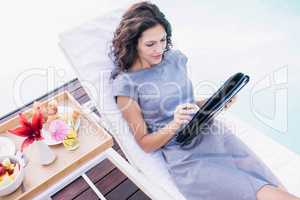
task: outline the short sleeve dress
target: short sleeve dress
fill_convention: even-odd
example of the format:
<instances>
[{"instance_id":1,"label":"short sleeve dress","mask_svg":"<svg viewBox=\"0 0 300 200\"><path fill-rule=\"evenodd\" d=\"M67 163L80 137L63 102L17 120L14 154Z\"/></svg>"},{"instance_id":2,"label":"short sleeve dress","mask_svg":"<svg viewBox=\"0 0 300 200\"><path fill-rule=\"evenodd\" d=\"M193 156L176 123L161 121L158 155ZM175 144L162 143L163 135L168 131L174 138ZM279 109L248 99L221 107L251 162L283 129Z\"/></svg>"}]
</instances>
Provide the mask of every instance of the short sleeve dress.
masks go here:
<instances>
[{"instance_id":1,"label":"short sleeve dress","mask_svg":"<svg viewBox=\"0 0 300 200\"><path fill-rule=\"evenodd\" d=\"M257 191L265 185L269 184L275 186L281 185L280 181L276 178L269 168L237 137L220 121L214 120L210 127L204 131L202 141L195 137L190 144L184 147L180 147L175 140L175 136L165 145L160 150L162 153L169 171L175 183L187 200L218 200L222 199L239 200L255 200ZM112 87L114 96L127 96L138 103L141 108L144 119L147 125L149 134L153 134L172 120L176 106L183 103L195 103L192 81L188 78L186 63L188 58L178 50L169 50L164 55L163 59L160 63L147 68L132 72L124 72L120 74L113 80Z\"/></svg>"}]
</instances>

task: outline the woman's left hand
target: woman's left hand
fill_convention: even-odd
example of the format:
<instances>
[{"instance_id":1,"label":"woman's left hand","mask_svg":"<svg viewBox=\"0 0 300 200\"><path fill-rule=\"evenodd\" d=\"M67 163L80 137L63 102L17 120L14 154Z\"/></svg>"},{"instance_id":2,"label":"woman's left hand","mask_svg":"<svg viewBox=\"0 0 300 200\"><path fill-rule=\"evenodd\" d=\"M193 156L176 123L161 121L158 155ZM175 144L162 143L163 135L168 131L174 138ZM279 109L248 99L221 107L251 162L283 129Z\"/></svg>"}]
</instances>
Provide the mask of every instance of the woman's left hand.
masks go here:
<instances>
[{"instance_id":1,"label":"woman's left hand","mask_svg":"<svg viewBox=\"0 0 300 200\"><path fill-rule=\"evenodd\" d=\"M224 106L225 110L226 110L232 106L232 104L236 102L237 98L238 97L234 96L230 99L230 101L226 103L225 108Z\"/></svg>"}]
</instances>

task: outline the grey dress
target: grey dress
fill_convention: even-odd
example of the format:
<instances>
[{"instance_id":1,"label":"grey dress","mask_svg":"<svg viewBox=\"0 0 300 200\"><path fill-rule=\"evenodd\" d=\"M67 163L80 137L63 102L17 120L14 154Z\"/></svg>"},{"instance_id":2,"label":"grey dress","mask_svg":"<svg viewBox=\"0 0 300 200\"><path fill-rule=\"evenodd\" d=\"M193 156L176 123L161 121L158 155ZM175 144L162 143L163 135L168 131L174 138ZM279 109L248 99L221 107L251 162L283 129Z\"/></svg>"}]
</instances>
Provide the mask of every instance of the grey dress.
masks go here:
<instances>
[{"instance_id":1,"label":"grey dress","mask_svg":"<svg viewBox=\"0 0 300 200\"><path fill-rule=\"evenodd\" d=\"M267 166L241 141L223 125L220 121L214 120L210 127L203 132L204 138L200 141L198 136L188 145L183 148L178 145L174 136L161 150L169 171L175 183L187 200L255 200L257 191L263 186L267 184L278 186L280 183ZM132 72L124 72L118 75L113 81L113 96L129 96L139 104L150 134L158 130L163 127L173 119L173 114L177 105L184 103L195 103L192 84L187 75L187 70L186 66L187 60L186 56L179 51L170 50L166 52L162 61L158 64L148 68Z\"/></svg>"}]
</instances>

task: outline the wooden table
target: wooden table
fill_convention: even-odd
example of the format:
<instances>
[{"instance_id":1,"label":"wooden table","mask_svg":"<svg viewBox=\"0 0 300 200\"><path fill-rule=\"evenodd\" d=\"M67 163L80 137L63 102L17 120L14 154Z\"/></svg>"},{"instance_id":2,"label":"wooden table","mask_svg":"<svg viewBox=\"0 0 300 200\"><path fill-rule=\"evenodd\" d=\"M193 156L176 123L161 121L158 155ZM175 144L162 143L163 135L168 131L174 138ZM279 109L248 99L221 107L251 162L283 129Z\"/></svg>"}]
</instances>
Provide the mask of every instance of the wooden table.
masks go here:
<instances>
[{"instance_id":1,"label":"wooden table","mask_svg":"<svg viewBox=\"0 0 300 200\"><path fill-rule=\"evenodd\" d=\"M103 128L83 110L79 103L66 91L54 97L59 103L59 105L70 106L81 111L81 125L78 132L78 136L80 143L80 147L73 151L66 150L62 144L55 146L51 146L51 148L57 156L55 161L51 164L47 166L42 166L34 161L35 156L29 150L24 154L28 157L29 162L25 169L25 178L23 182L23 187L21 187L13 193L0 199L10 200L21 199L50 199L50 196L78 177L78 176L82 176L90 186L96 193L100 199L105 199L85 174L85 172L109 156L107 155L113 153L111 148L113 144L112 138L104 128ZM23 138L7 133L6 131L17 126L18 124L18 117L15 117L0 124L0 132L2 136L6 136L12 139L16 144L19 148ZM32 108L23 112L27 118L31 118L32 114ZM41 103L45 106L51 99L48 100Z\"/></svg>"}]
</instances>

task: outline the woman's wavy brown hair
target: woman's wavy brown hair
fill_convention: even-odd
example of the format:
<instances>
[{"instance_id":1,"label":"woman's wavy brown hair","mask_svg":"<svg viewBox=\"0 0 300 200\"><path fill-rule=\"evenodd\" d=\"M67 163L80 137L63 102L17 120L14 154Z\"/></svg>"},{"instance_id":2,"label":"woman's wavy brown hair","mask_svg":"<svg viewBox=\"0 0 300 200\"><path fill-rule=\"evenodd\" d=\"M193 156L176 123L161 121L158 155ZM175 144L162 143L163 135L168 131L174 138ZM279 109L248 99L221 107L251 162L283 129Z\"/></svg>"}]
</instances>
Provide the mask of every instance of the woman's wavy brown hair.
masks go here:
<instances>
[{"instance_id":1,"label":"woman's wavy brown hair","mask_svg":"<svg viewBox=\"0 0 300 200\"><path fill-rule=\"evenodd\" d=\"M137 56L137 48L138 40L142 33L146 30L155 26L159 24L163 26L167 34L166 39L167 43L165 51L167 51L172 47L171 38L171 25L165 17L165 15L161 12L157 6L149 2L138 2L140 3L133 4L123 15L119 25L116 30L113 37L111 49L109 54L113 61L116 67L116 69L112 72L111 77L113 79L122 71L127 71L132 65Z\"/></svg>"}]
</instances>

